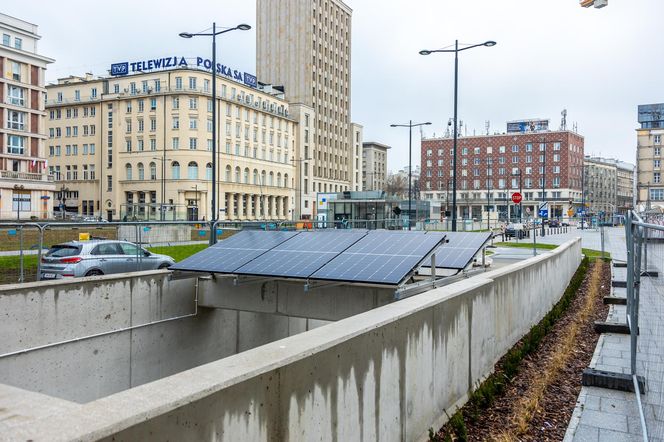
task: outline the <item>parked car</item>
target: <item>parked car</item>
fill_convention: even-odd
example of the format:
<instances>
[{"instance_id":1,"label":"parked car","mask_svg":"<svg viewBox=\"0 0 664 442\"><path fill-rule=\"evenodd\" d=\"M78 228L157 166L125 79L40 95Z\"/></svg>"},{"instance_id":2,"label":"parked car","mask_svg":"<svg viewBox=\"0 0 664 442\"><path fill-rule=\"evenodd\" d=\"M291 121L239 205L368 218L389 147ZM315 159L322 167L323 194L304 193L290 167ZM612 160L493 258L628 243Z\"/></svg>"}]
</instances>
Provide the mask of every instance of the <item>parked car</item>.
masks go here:
<instances>
[{"instance_id":1,"label":"parked car","mask_svg":"<svg viewBox=\"0 0 664 442\"><path fill-rule=\"evenodd\" d=\"M52 246L46 254L41 258L40 275L40 280L60 279L67 277L78 277L167 268L176 262L170 256L152 253L131 242L114 240L93 240L89 241L73 241Z\"/></svg>"},{"instance_id":2,"label":"parked car","mask_svg":"<svg viewBox=\"0 0 664 442\"><path fill-rule=\"evenodd\" d=\"M556 227L560 227L560 223L557 219L553 219L549 221L549 227L555 228Z\"/></svg>"},{"instance_id":3,"label":"parked car","mask_svg":"<svg viewBox=\"0 0 664 442\"><path fill-rule=\"evenodd\" d=\"M524 238L526 235L526 229L524 224L518 223L509 223L505 229L505 237L514 237L520 239Z\"/></svg>"}]
</instances>

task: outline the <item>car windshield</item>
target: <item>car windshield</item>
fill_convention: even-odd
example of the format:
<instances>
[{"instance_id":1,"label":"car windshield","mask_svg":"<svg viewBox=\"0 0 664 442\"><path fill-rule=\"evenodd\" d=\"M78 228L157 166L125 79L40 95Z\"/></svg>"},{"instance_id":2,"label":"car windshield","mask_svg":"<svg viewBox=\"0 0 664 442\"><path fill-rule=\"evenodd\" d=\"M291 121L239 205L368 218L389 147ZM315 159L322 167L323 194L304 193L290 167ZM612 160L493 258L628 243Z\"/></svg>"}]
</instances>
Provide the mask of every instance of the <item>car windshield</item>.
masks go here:
<instances>
[{"instance_id":1,"label":"car windshield","mask_svg":"<svg viewBox=\"0 0 664 442\"><path fill-rule=\"evenodd\" d=\"M51 247L45 256L54 257L65 257L78 255L80 252L80 247L75 246L71 245L58 245Z\"/></svg>"}]
</instances>

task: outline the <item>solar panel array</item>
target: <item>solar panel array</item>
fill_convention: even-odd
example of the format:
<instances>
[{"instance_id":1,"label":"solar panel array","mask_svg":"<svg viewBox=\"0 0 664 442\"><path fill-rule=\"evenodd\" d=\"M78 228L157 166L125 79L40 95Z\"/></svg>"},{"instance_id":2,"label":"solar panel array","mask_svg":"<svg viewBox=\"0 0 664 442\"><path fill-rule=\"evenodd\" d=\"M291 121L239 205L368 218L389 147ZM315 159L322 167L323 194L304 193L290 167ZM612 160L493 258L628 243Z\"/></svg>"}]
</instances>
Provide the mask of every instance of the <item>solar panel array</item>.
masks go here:
<instances>
[{"instance_id":1,"label":"solar panel array","mask_svg":"<svg viewBox=\"0 0 664 442\"><path fill-rule=\"evenodd\" d=\"M268 276L306 278L333 259L340 253L366 235L366 230L302 232L288 241L282 243L239 268L234 273Z\"/></svg>"},{"instance_id":2,"label":"solar panel array","mask_svg":"<svg viewBox=\"0 0 664 442\"><path fill-rule=\"evenodd\" d=\"M436 263L436 268L443 268L461 270L468 266L474 257L491 237L491 232L446 232L446 243L440 247L435 251ZM424 265L426 267L431 267L431 259L429 258Z\"/></svg>"},{"instance_id":3,"label":"solar panel array","mask_svg":"<svg viewBox=\"0 0 664 442\"><path fill-rule=\"evenodd\" d=\"M296 235L298 232L284 231L242 231L170 267L175 270L197 271L219 273L232 273L238 268Z\"/></svg>"},{"instance_id":4,"label":"solar panel array","mask_svg":"<svg viewBox=\"0 0 664 442\"><path fill-rule=\"evenodd\" d=\"M428 253L444 240L446 234L436 233L389 231L374 230L333 259L310 277L316 279L337 280L359 282L369 282L381 284L397 284L406 276L418 266Z\"/></svg>"},{"instance_id":5,"label":"solar panel array","mask_svg":"<svg viewBox=\"0 0 664 442\"><path fill-rule=\"evenodd\" d=\"M445 233L390 231L375 230L371 231L353 229L309 232L289 232L243 231L203 251L172 266L173 270L291 278L325 280L394 285L398 284L421 264L429 253L443 242Z\"/></svg>"}]
</instances>

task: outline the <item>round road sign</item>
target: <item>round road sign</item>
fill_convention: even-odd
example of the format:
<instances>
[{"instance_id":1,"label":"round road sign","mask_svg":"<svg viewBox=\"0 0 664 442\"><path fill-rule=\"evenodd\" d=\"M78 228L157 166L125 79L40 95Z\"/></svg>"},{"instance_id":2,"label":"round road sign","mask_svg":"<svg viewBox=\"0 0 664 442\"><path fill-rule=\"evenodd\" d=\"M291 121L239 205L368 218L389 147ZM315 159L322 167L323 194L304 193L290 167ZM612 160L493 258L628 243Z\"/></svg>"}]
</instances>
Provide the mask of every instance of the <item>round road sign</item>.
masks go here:
<instances>
[{"instance_id":1,"label":"round road sign","mask_svg":"<svg viewBox=\"0 0 664 442\"><path fill-rule=\"evenodd\" d=\"M511 198L514 203L517 204L521 202L522 200L522 195L518 192L514 192L516 193L513 193Z\"/></svg>"}]
</instances>

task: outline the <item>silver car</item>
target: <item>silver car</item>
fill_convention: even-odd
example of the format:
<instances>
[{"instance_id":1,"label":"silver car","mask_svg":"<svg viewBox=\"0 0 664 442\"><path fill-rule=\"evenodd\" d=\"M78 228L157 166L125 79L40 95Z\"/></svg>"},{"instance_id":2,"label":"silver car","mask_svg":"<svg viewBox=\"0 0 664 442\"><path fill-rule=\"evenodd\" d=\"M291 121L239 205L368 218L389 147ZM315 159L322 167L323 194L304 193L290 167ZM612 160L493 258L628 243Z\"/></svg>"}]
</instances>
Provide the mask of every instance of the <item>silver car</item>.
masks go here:
<instances>
[{"instance_id":1,"label":"silver car","mask_svg":"<svg viewBox=\"0 0 664 442\"><path fill-rule=\"evenodd\" d=\"M114 240L93 240L89 241L73 241L52 246L46 254L41 258L40 275L40 280L60 279L67 277L79 277L168 268L176 262L169 256L152 253L131 242Z\"/></svg>"}]
</instances>

